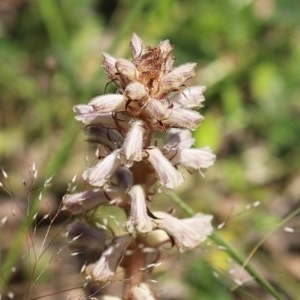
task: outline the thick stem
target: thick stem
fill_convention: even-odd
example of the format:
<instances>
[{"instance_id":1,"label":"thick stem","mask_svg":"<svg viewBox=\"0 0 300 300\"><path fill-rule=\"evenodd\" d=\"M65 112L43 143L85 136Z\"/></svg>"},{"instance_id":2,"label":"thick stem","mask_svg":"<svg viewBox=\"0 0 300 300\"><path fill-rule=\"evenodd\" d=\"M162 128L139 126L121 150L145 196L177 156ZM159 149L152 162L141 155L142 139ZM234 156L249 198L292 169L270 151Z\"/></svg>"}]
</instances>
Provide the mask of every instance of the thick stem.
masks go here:
<instances>
[{"instance_id":1,"label":"thick stem","mask_svg":"<svg viewBox=\"0 0 300 300\"><path fill-rule=\"evenodd\" d=\"M125 282L123 294L123 299L128 300L133 300L134 298L133 299L132 289L136 286L137 286L146 280L147 272L145 269L146 265L146 253L143 252L143 245L135 241L135 243L131 249L133 254L128 257L128 261L126 262L125 273Z\"/></svg>"},{"instance_id":2,"label":"thick stem","mask_svg":"<svg viewBox=\"0 0 300 300\"><path fill-rule=\"evenodd\" d=\"M151 145L153 132L147 125L145 132L144 141L144 148L148 148Z\"/></svg>"}]
</instances>

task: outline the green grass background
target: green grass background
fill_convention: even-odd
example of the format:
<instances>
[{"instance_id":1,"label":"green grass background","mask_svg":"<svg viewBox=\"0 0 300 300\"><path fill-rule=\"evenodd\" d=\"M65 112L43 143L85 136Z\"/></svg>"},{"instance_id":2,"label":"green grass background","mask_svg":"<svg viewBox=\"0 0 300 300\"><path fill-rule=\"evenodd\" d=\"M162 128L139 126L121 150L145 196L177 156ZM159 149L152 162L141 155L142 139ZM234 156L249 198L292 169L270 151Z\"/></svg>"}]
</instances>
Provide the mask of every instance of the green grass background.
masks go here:
<instances>
[{"instance_id":1,"label":"green grass background","mask_svg":"<svg viewBox=\"0 0 300 300\"><path fill-rule=\"evenodd\" d=\"M217 233L246 257L251 254L250 261L262 275L268 279L284 299L300 299L300 235L298 210L300 201L300 121L300 2L291 0L227 0L214 1L146 0L103 1L89 0L1 0L0 8L0 163L9 175L10 184L15 196L25 194L19 183L33 162L37 165L39 180L34 190L38 192L47 177L54 175L53 184L47 191L59 202L74 174L80 175L86 165L85 156L88 152L80 124L75 121L72 106L77 103L87 103L90 98L103 93L108 80L101 67L101 51L108 52L115 56L129 57L129 42L132 32L136 32L148 46L170 38L177 64L193 61L198 63L197 76L194 83L207 86L205 108L201 110L206 119L194 133L198 146L211 145L218 158L215 165L207 171L205 179L198 176L189 177L177 194L194 210L214 214L215 226L224 222L226 226ZM264 289L264 285L255 285L249 275L240 287L233 280L243 275L232 275L233 262L229 255L212 242L203 253L189 254L177 259L179 274L177 280L182 283L192 299L273 299ZM2 250L0 264L3 273L19 257L18 248L29 225L25 221L23 230L11 238L9 251ZM2 275L2 290L7 284L6 275ZM167 270L161 280L171 280ZM285 226L293 228L294 232L283 231ZM261 201L259 207L249 207L257 201ZM170 207L178 205L169 201L165 206ZM3 191L0 201L0 210L5 195ZM185 214L178 208L178 215ZM81 189L87 187L81 181Z\"/></svg>"}]
</instances>

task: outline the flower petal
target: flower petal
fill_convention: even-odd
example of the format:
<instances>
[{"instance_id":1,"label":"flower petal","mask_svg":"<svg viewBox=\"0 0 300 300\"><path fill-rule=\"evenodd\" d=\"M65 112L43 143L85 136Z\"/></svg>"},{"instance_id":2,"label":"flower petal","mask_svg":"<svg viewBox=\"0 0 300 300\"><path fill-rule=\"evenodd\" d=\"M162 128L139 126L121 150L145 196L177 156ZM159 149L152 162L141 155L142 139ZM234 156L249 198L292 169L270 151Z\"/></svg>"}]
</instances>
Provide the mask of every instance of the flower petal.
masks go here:
<instances>
[{"instance_id":1,"label":"flower petal","mask_svg":"<svg viewBox=\"0 0 300 300\"><path fill-rule=\"evenodd\" d=\"M186 81L191 78L195 76L195 73L196 63L189 63L182 65L173 69L174 70L164 76L160 79L160 92L165 91L171 91L176 90Z\"/></svg>"},{"instance_id":2,"label":"flower petal","mask_svg":"<svg viewBox=\"0 0 300 300\"><path fill-rule=\"evenodd\" d=\"M84 114L93 113L95 112L94 107L90 106L92 105L82 104L78 104L73 107L73 111L80 115Z\"/></svg>"},{"instance_id":3,"label":"flower petal","mask_svg":"<svg viewBox=\"0 0 300 300\"><path fill-rule=\"evenodd\" d=\"M63 209L67 209L68 210L73 214L79 214L87 212L89 210L94 208L99 205L103 204L108 203L109 199L108 199L103 191L97 190L90 190L92 191L87 191L79 193L71 194L66 194L63 198Z\"/></svg>"},{"instance_id":4,"label":"flower petal","mask_svg":"<svg viewBox=\"0 0 300 300\"><path fill-rule=\"evenodd\" d=\"M175 103L179 105L184 108L198 108L203 106L202 104L205 100L203 93L204 92L206 88L203 86L195 86L193 87L189 87L185 89L181 92L177 94L170 99L170 102L174 104Z\"/></svg>"},{"instance_id":5,"label":"flower petal","mask_svg":"<svg viewBox=\"0 0 300 300\"><path fill-rule=\"evenodd\" d=\"M148 160L153 167L157 174L162 185L167 188L172 189L174 189L181 185L183 181L183 177L182 176L173 166L170 162L161 152L158 148L153 147L153 148L147 150L148 156L149 154Z\"/></svg>"},{"instance_id":6,"label":"flower petal","mask_svg":"<svg viewBox=\"0 0 300 300\"><path fill-rule=\"evenodd\" d=\"M121 162L119 158L118 159L120 151L121 150L116 150L107 156L96 165L95 166L88 169L83 173L83 178L88 181L91 185L100 187L104 186L119 166L120 166Z\"/></svg>"},{"instance_id":7,"label":"flower petal","mask_svg":"<svg viewBox=\"0 0 300 300\"><path fill-rule=\"evenodd\" d=\"M182 252L189 251L196 247L207 238L207 236L211 234L213 230L211 223L212 217L211 215L197 214L190 218L182 219L178 219L167 213L163 212L155 212L155 216L159 218L156 220L158 228L165 230L174 240L181 253Z\"/></svg>"},{"instance_id":8,"label":"flower petal","mask_svg":"<svg viewBox=\"0 0 300 300\"><path fill-rule=\"evenodd\" d=\"M143 157L143 138L145 133L145 129L143 125L143 121L138 120L133 122L132 121L131 127L129 131L126 136L123 146L123 148L126 160L133 161L141 161Z\"/></svg>"},{"instance_id":9,"label":"flower petal","mask_svg":"<svg viewBox=\"0 0 300 300\"><path fill-rule=\"evenodd\" d=\"M83 214L92 209L100 205L105 204L116 203L120 204L120 203L128 201L127 197L128 197L125 193L121 193L116 190L111 190L109 189L103 190L96 189L94 190L71 194L66 194L63 198L63 205L62 209L70 211L73 214Z\"/></svg>"},{"instance_id":10,"label":"flower petal","mask_svg":"<svg viewBox=\"0 0 300 300\"><path fill-rule=\"evenodd\" d=\"M117 237L109 247L105 250L100 258L96 263L88 265L86 269L86 273L91 277L92 281L105 282L109 281L113 279L117 268L123 255L131 240L132 239L130 235L122 235L124 236Z\"/></svg>"},{"instance_id":11,"label":"flower petal","mask_svg":"<svg viewBox=\"0 0 300 300\"><path fill-rule=\"evenodd\" d=\"M72 108L77 114L77 116L75 116L76 120L83 122L85 125L98 124L111 128L113 128L117 127L115 119L116 119L121 120L121 116L119 119L115 114L115 118L113 117L112 113L101 113L97 112L93 106L89 105L76 105ZM128 117L123 115L122 117L126 122L128 118Z\"/></svg>"},{"instance_id":12,"label":"flower petal","mask_svg":"<svg viewBox=\"0 0 300 300\"><path fill-rule=\"evenodd\" d=\"M173 48L170 43L169 40L163 40L159 45L162 55L164 59L164 69L162 70L164 74L170 73L173 69L173 65L175 60L173 56L172 55Z\"/></svg>"},{"instance_id":13,"label":"flower petal","mask_svg":"<svg viewBox=\"0 0 300 300\"><path fill-rule=\"evenodd\" d=\"M172 108L170 116L167 119L163 121L163 124L170 126L172 126L182 128L187 128L191 130L195 130L199 124L201 120L205 119L197 112L192 110L175 107Z\"/></svg>"},{"instance_id":14,"label":"flower petal","mask_svg":"<svg viewBox=\"0 0 300 300\"><path fill-rule=\"evenodd\" d=\"M129 194L131 198L130 215L128 222L128 227L130 232L134 227L139 232L140 232L144 233L149 232L152 230L152 219L148 216L146 202L146 195L143 186L139 185L135 185L130 189Z\"/></svg>"},{"instance_id":15,"label":"flower petal","mask_svg":"<svg viewBox=\"0 0 300 300\"><path fill-rule=\"evenodd\" d=\"M190 170L197 170L201 171L201 169L206 168L207 168L213 165L216 158L216 157L212 152L211 148L207 147L201 147L203 148L195 149L183 149L179 150L177 154L172 161L175 165L180 164L186 168Z\"/></svg>"},{"instance_id":16,"label":"flower petal","mask_svg":"<svg viewBox=\"0 0 300 300\"><path fill-rule=\"evenodd\" d=\"M134 59L142 55L144 50L144 47L142 39L137 35L138 34L133 33L130 43L131 50L132 54L132 58Z\"/></svg>"},{"instance_id":17,"label":"flower petal","mask_svg":"<svg viewBox=\"0 0 300 300\"><path fill-rule=\"evenodd\" d=\"M177 149L178 148L189 148L194 144L195 140L192 136L190 130L183 129L171 128L168 132L168 137L166 142L164 145L164 149L168 150L173 148Z\"/></svg>"}]
</instances>

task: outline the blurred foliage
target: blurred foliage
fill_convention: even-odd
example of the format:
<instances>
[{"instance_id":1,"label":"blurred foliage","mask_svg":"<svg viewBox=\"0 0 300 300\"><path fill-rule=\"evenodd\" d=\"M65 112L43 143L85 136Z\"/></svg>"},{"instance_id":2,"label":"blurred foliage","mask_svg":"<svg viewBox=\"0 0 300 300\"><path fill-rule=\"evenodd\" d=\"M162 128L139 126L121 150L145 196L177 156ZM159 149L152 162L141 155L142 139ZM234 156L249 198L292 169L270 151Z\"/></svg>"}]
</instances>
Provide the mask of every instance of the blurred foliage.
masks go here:
<instances>
[{"instance_id":1,"label":"blurred foliage","mask_svg":"<svg viewBox=\"0 0 300 300\"><path fill-rule=\"evenodd\" d=\"M190 285L194 288L194 295L191 299L205 299L226 300L230 300L234 299L227 287L227 286L223 284L221 280L218 279L214 276L213 271L204 264L200 262L201 263L191 266L187 274L186 279Z\"/></svg>"},{"instance_id":2,"label":"blurred foliage","mask_svg":"<svg viewBox=\"0 0 300 300\"><path fill-rule=\"evenodd\" d=\"M74 173L80 175L85 166L84 156L88 152L80 126L75 122L72 108L74 104L87 102L92 97L103 93L108 82L101 67L101 51L108 52L116 56L129 55L128 43L132 32L137 32L149 46L167 38L173 43L177 64L195 60L198 64L198 74L194 83L207 86L205 107L202 111L206 121L194 132L198 147L210 145L218 155L217 163L207 173L205 178L191 177L178 193L195 209L214 214L216 225L225 222L225 227L219 232L243 253L248 254L284 218L299 207L300 199L300 142L300 101L300 2L291 0L222 0L218 1L168 0L159 1L143 0L106 1L92 0L0 0L0 148L1 164L9 174L12 188L16 187L30 165L35 161L42 182L46 177L56 174L51 190L58 203ZM250 258L266 276L289 299L299 299L300 262L299 215L285 224L294 228L296 232L288 233L279 228ZM210 271L211 267L218 269L229 258L219 250L212 247L212 253L203 257L209 261L210 268L200 262L201 258L194 258L196 265L187 274L185 281L191 286L196 299L267 299L261 291L257 291L248 277L242 285L249 295L230 293L230 282L219 284ZM219 271L231 279L230 265ZM260 207L250 205L260 200ZM111 84L106 90L114 90Z\"/></svg>"}]
</instances>

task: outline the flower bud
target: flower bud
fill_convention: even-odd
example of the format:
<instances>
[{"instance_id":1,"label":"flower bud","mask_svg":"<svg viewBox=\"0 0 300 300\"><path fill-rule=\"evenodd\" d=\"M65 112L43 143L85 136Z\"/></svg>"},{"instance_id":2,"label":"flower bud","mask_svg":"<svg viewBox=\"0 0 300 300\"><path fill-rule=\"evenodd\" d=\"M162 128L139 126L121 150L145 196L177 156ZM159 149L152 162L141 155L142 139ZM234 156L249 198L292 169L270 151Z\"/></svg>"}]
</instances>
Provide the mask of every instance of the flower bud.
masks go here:
<instances>
[{"instance_id":1,"label":"flower bud","mask_svg":"<svg viewBox=\"0 0 300 300\"><path fill-rule=\"evenodd\" d=\"M137 80L138 75L138 71L136 67L135 67L133 63L125 59L118 59L116 62L116 68L120 76L121 77L125 77L131 82Z\"/></svg>"},{"instance_id":2,"label":"flower bud","mask_svg":"<svg viewBox=\"0 0 300 300\"><path fill-rule=\"evenodd\" d=\"M129 99L135 101L140 101L145 99L148 95L148 90L144 85L139 82L133 82L127 86L124 92L124 95Z\"/></svg>"},{"instance_id":3,"label":"flower bud","mask_svg":"<svg viewBox=\"0 0 300 300\"><path fill-rule=\"evenodd\" d=\"M172 71L173 69L173 65L175 60L173 56L172 55L173 48L170 43L169 40L165 40L160 43L159 46L160 49L163 57L164 58L163 73L166 74Z\"/></svg>"},{"instance_id":4,"label":"flower bud","mask_svg":"<svg viewBox=\"0 0 300 300\"><path fill-rule=\"evenodd\" d=\"M109 149L113 150L113 149L121 147L123 143L124 139L123 137L117 130L105 127L106 126L98 125L90 125L86 126L85 131L88 137L88 141L95 143L96 143L109 147Z\"/></svg>"},{"instance_id":5,"label":"flower bud","mask_svg":"<svg viewBox=\"0 0 300 300\"><path fill-rule=\"evenodd\" d=\"M76 251L83 253L86 259L91 260L93 257L96 258L103 252L106 246L107 242L109 242L109 236L105 230L92 227L86 223L82 221L77 220L67 225L67 234L70 241L70 247Z\"/></svg>"},{"instance_id":6,"label":"flower bud","mask_svg":"<svg viewBox=\"0 0 300 300\"><path fill-rule=\"evenodd\" d=\"M142 55L143 54L144 46L142 41L140 37L134 33L133 34L130 43L131 53L132 51L132 58L134 59Z\"/></svg>"},{"instance_id":7,"label":"flower bud","mask_svg":"<svg viewBox=\"0 0 300 300\"><path fill-rule=\"evenodd\" d=\"M129 188L133 185L133 176L132 172L129 168L125 167L119 167L116 171L112 180L117 187L118 185L118 188L127 190Z\"/></svg>"},{"instance_id":8,"label":"flower bud","mask_svg":"<svg viewBox=\"0 0 300 300\"><path fill-rule=\"evenodd\" d=\"M105 53L102 53L103 57L103 66L108 75L111 80L115 79L115 77L118 71L117 70L115 66L116 62L116 59L110 55Z\"/></svg>"}]
</instances>

